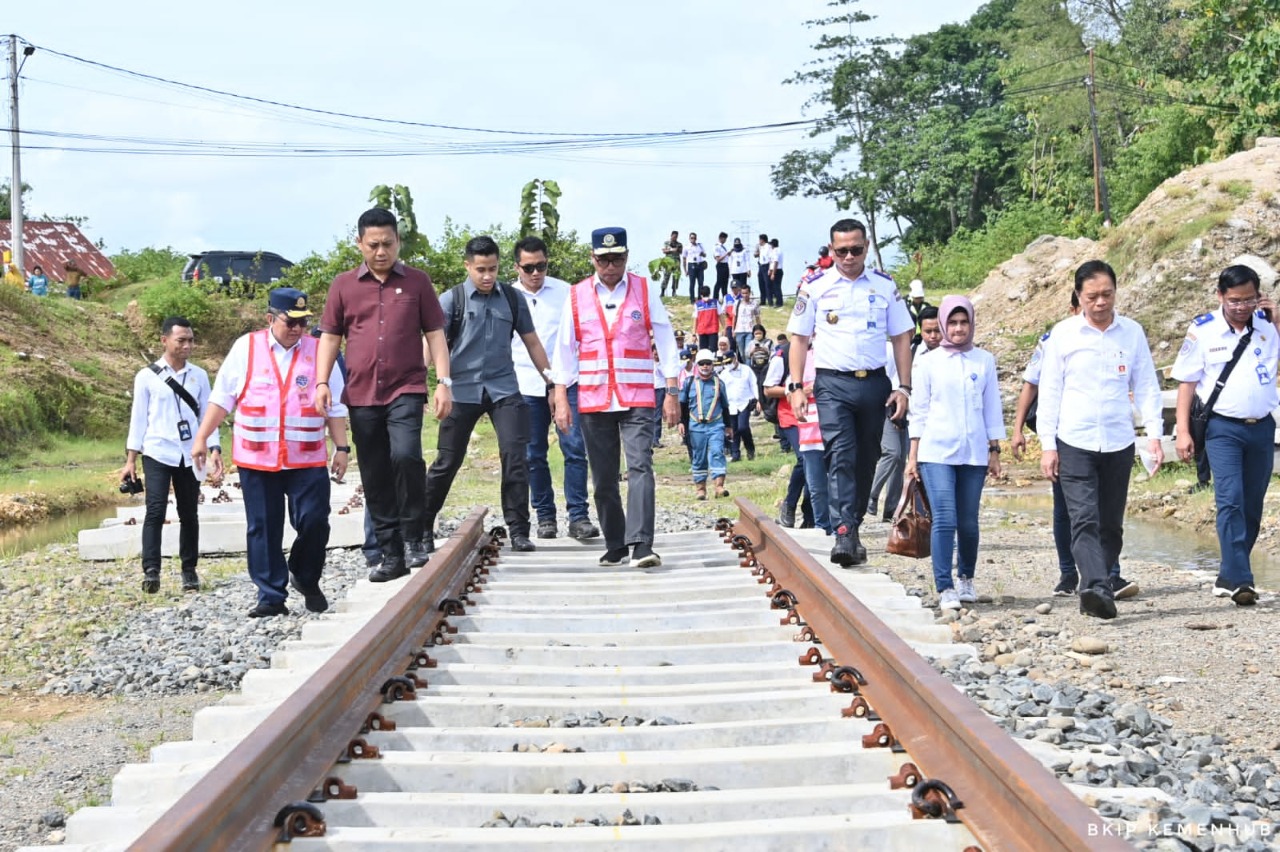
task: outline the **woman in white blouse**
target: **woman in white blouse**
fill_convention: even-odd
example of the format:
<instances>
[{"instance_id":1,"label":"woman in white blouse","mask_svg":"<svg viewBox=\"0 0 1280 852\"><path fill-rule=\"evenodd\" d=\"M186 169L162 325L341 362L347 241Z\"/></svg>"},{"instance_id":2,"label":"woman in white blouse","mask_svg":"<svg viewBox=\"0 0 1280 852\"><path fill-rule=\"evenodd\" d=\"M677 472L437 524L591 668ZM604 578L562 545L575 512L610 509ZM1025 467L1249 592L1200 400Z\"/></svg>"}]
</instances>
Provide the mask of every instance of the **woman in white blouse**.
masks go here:
<instances>
[{"instance_id":1,"label":"woman in white blouse","mask_svg":"<svg viewBox=\"0 0 1280 852\"><path fill-rule=\"evenodd\" d=\"M935 581L942 609L955 609L978 600L973 582L979 541L979 504L986 475L1000 476L1000 442L1005 436L995 359L988 351L974 347L974 308L964 296L946 296L939 309L943 338L939 349L918 360L913 371L913 389L909 428L911 441L906 476L922 480L932 508L931 552ZM952 553L956 553L956 581L952 575Z\"/></svg>"}]
</instances>

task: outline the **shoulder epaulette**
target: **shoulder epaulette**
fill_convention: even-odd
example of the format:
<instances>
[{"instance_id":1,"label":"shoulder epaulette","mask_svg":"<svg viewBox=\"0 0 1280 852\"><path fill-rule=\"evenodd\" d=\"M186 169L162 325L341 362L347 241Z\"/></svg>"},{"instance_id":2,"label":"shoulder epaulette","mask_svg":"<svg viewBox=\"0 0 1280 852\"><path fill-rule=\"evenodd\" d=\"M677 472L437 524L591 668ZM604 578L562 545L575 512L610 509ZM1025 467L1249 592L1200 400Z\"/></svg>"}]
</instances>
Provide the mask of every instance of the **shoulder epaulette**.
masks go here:
<instances>
[{"instance_id":1,"label":"shoulder epaulette","mask_svg":"<svg viewBox=\"0 0 1280 852\"><path fill-rule=\"evenodd\" d=\"M1212 313L1207 313L1195 317L1193 321L1195 325L1200 326L1205 324L1213 320L1214 316Z\"/></svg>"},{"instance_id":2,"label":"shoulder epaulette","mask_svg":"<svg viewBox=\"0 0 1280 852\"><path fill-rule=\"evenodd\" d=\"M801 284L807 284L816 280L825 274L825 270L816 269L801 277Z\"/></svg>"},{"instance_id":3,"label":"shoulder epaulette","mask_svg":"<svg viewBox=\"0 0 1280 852\"><path fill-rule=\"evenodd\" d=\"M893 280L891 276L887 273L882 270L878 269L872 269L871 271L872 273L888 280L892 282Z\"/></svg>"},{"instance_id":4,"label":"shoulder epaulette","mask_svg":"<svg viewBox=\"0 0 1280 852\"><path fill-rule=\"evenodd\" d=\"M1043 342L1048 340L1051 332L1047 331L1040 337L1040 341Z\"/></svg>"}]
</instances>

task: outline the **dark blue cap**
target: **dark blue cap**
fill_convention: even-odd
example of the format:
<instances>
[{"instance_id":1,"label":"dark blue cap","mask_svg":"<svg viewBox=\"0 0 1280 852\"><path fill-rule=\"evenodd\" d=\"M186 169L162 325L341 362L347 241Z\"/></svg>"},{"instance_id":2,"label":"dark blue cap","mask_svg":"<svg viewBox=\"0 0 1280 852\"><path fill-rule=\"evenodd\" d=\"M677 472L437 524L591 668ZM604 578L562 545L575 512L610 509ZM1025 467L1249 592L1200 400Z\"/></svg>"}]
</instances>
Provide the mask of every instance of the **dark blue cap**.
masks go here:
<instances>
[{"instance_id":1,"label":"dark blue cap","mask_svg":"<svg viewBox=\"0 0 1280 852\"><path fill-rule=\"evenodd\" d=\"M593 254L598 255L616 254L627 252L627 234L625 229L620 227L606 227L597 229L592 232L592 246Z\"/></svg>"},{"instance_id":2,"label":"dark blue cap","mask_svg":"<svg viewBox=\"0 0 1280 852\"><path fill-rule=\"evenodd\" d=\"M295 288L284 287L271 290L269 294L269 309L290 318L299 318L313 316L308 306L308 297L304 292Z\"/></svg>"}]
</instances>

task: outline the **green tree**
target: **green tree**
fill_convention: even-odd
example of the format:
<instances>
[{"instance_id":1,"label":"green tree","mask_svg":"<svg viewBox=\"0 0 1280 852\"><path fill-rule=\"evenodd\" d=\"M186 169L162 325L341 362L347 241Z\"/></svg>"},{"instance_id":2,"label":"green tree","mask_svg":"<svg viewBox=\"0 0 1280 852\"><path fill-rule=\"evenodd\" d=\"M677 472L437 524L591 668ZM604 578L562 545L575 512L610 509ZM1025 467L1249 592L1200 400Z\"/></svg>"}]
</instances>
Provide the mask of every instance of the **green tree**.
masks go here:
<instances>
[{"instance_id":1,"label":"green tree","mask_svg":"<svg viewBox=\"0 0 1280 852\"><path fill-rule=\"evenodd\" d=\"M520 219L519 236L537 236L549 245L555 242L558 234L559 218L557 203L562 193L557 181L535 178L527 183L521 190Z\"/></svg>"},{"instance_id":2,"label":"green tree","mask_svg":"<svg viewBox=\"0 0 1280 852\"><path fill-rule=\"evenodd\" d=\"M783 198L798 195L831 199L840 210L856 207L866 219L869 241L881 268L879 224L887 189L868 168L864 156L871 133L871 89L895 39L859 36L856 28L876 19L857 8L862 0L830 0L827 5L839 13L805 22L806 26L822 30L813 48L818 57L784 83L817 86L819 90L806 102L806 108L820 108L810 137L832 137L827 147L790 151L770 171L776 197Z\"/></svg>"},{"instance_id":3,"label":"green tree","mask_svg":"<svg viewBox=\"0 0 1280 852\"><path fill-rule=\"evenodd\" d=\"M11 196L11 181L7 180L0 184L0 220L10 221L12 214L11 205L12 201ZM31 191L31 186L24 181L22 185L22 196L25 206L27 197ZM23 210L28 209L24 206Z\"/></svg>"}]
</instances>

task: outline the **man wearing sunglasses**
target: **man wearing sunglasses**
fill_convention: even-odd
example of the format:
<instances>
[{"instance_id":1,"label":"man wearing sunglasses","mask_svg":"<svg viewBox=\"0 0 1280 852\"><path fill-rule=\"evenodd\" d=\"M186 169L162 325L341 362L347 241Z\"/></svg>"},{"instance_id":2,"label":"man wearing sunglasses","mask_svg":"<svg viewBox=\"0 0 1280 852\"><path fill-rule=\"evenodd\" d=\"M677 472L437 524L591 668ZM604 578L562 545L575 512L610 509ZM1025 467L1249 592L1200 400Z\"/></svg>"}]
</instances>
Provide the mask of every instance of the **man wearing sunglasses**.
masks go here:
<instances>
[{"instance_id":1,"label":"man wearing sunglasses","mask_svg":"<svg viewBox=\"0 0 1280 852\"><path fill-rule=\"evenodd\" d=\"M320 585L329 536L330 486L325 428L333 442L332 475L341 480L349 462L346 428L347 407L338 401L327 407L318 400L317 367L318 342L306 332L311 313L306 295L295 288L276 288L269 293L268 328L238 338L222 364L191 451L196 468L204 465L210 440L231 410L238 412L233 427L233 457L239 472L247 525L247 568L258 591L256 606L247 613L251 619L289 614L285 603L290 585L303 596L307 610L318 613L329 609ZM283 532L287 502L288 518L296 533L287 562L283 553ZM215 479L224 472L221 453L213 454L209 471ZM339 400L344 381L338 370L330 379Z\"/></svg>"},{"instance_id":2,"label":"man wearing sunglasses","mask_svg":"<svg viewBox=\"0 0 1280 852\"><path fill-rule=\"evenodd\" d=\"M568 402L568 387L577 381L580 421L594 486L597 512L607 547L598 564L615 567L629 560L634 569L661 565L661 557L652 548L655 529L655 486L652 465L654 390L651 344L656 345L667 391L662 408L667 426L674 427L681 417L676 390L680 364L671 322L662 301L644 278L626 271L628 255L626 230L608 226L592 232L592 256L595 274L574 286L560 317L560 334L552 354L552 376L555 383L554 412L558 428L568 430L574 418ZM624 512L617 475L624 452L628 471L627 505Z\"/></svg>"},{"instance_id":3,"label":"man wearing sunglasses","mask_svg":"<svg viewBox=\"0 0 1280 852\"><path fill-rule=\"evenodd\" d=\"M529 411L530 439L526 448L530 497L536 515L538 538L555 538L557 534L556 500L548 460L548 431L553 421L546 379L537 369L523 341L512 340L512 354L521 395ZM547 245L539 237L529 236L517 242L514 249L517 280L512 287L523 296L531 315L536 333L547 353L555 352L563 309L571 290L569 283L548 275ZM568 403L573 414L573 422L568 430L556 429L559 449L563 458L563 493L569 520L568 533L574 539L585 540L597 537L601 533L589 519L587 486L588 464L580 425L577 418L578 388L575 382L567 388Z\"/></svg>"},{"instance_id":4,"label":"man wearing sunglasses","mask_svg":"<svg viewBox=\"0 0 1280 852\"><path fill-rule=\"evenodd\" d=\"M865 563L867 556L858 534L867 507L888 407L892 409L892 419L900 420L906 416L911 388L911 340L915 325L892 279L885 273L864 268L868 245L865 225L853 219L841 219L829 231L834 266L802 287L787 329L791 336L788 396L798 419L804 422L807 396L803 380L806 352L811 337L816 371L813 388L827 463L835 489L836 541L829 558L843 568ZM900 384L893 390L885 368L888 358L885 341L890 339Z\"/></svg>"}]
</instances>

